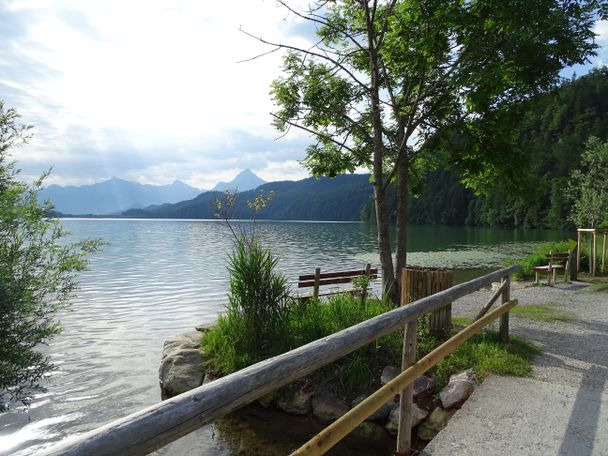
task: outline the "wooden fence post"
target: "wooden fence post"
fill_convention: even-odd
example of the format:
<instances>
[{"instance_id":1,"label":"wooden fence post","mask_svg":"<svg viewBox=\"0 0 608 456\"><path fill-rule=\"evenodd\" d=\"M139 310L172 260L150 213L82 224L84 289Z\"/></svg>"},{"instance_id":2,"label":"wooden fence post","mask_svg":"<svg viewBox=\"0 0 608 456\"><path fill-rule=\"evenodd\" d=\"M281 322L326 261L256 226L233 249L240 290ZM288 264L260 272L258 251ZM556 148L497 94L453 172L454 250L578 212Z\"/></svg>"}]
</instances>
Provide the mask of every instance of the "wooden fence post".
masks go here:
<instances>
[{"instance_id":1,"label":"wooden fence post","mask_svg":"<svg viewBox=\"0 0 608 456\"><path fill-rule=\"evenodd\" d=\"M582 245L581 246L582 236L582 232L577 230L577 244L576 265L576 271L580 270L580 265Z\"/></svg>"},{"instance_id":2,"label":"wooden fence post","mask_svg":"<svg viewBox=\"0 0 608 456\"><path fill-rule=\"evenodd\" d=\"M604 273L605 273L605 265L607 249L606 243L607 239L607 233L604 233L603 236L602 261L601 272Z\"/></svg>"},{"instance_id":3,"label":"wooden fence post","mask_svg":"<svg viewBox=\"0 0 608 456\"><path fill-rule=\"evenodd\" d=\"M569 263L569 270L568 272L570 276L570 281L575 281L577 280L577 276L578 266L577 261L579 261L579 254L580 250L579 248L579 244L577 243L576 248L575 246L574 251L571 252L571 255ZM576 258L576 261L574 261L574 258Z\"/></svg>"},{"instance_id":4,"label":"wooden fence post","mask_svg":"<svg viewBox=\"0 0 608 456\"><path fill-rule=\"evenodd\" d=\"M409 456L411 449L411 436L413 405L413 386L413 382L400 392L400 394L398 431L397 438L397 455ZM417 319L406 324L403 343L402 362L402 372L413 365L416 361L417 325ZM401 306L409 304L409 296L407 288L402 285L401 298ZM402 272L402 284L406 284L406 272L404 268Z\"/></svg>"},{"instance_id":5,"label":"wooden fence post","mask_svg":"<svg viewBox=\"0 0 608 456\"><path fill-rule=\"evenodd\" d=\"M499 337L501 341L505 343L509 341L509 313L507 312L501 316L500 320L499 329ZM510 278L511 277L507 276L502 279L501 283L506 283L501 298L501 304L507 303L510 299Z\"/></svg>"},{"instance_id":6,"label":"wooden fence post","mask_svg":"<svg viewBox=\"0 0 608 456\"><path fill-rule=\"evenodd\" d=\"M592 275L595 276L596 274L596 268L597 248L597 238L595 230L593 233L593 258Z\"/></svg>"},{"instance_id":7,"label":"wooden fence post","mask_svg":"<svg viewBox=\"0 0 608 456\"><path fill-rule=\"evenodd\" d=\"M320 267L316 267L315 269L314 286L313 293L313 297L314 299L318 299L319 294L320 280L320 271L321 271Z\"/></svg>"},{"instance_id":8,"label":"wooden fence post","mask_svg":"<svg viewBox=\"0 0 608 456\"><path fill-rule=\"evenodd\" d=\"M589 256L589 274L592 275L593 275L593 262L595 258L594 259L593 244L593 240L594 236L592 236L590 237Z\"/></svg>"}]
</instances>

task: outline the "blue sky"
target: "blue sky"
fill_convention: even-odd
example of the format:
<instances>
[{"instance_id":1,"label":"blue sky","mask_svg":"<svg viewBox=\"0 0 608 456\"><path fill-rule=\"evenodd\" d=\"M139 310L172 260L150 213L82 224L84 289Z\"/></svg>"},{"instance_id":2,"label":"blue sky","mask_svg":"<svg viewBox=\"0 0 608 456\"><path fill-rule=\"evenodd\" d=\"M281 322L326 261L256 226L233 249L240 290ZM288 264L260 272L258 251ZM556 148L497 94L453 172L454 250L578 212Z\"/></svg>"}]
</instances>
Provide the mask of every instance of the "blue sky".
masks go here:
<instances>
[{"instance_id":1,"label":"blue sky","mask_svg":"<svg viewBox=\"0 0 608 456\"><path fill-rule=\"evenodd\" d=\"M62 184L85 184L116 176L145 183L164 184L179 179L199 188L209 188L221 180L229 180L240 170L248 167L266 180L299 179L308 175L299 163L310 140L303 134L293 133L278 140L279 134L270 126L272 105L268 94L271 81L279 75L280 55L276 53L247 63L236 63L267 50L263 45L239 32L241 26L257 36L300 44L309 43L310 29L278 7L273 0L190 1L172 0L73 0L3 0L0 4L0 96L7 106L19 109L24 123L35 124L34 137L30 143L12 151L25 175L30 178L53 166L53 173L47 182ZM590 64L576 69L577 74L584 74L590 67L608 62L608 26L602 21L595 26L601 53Z\"/></svg>"}]
</instances>

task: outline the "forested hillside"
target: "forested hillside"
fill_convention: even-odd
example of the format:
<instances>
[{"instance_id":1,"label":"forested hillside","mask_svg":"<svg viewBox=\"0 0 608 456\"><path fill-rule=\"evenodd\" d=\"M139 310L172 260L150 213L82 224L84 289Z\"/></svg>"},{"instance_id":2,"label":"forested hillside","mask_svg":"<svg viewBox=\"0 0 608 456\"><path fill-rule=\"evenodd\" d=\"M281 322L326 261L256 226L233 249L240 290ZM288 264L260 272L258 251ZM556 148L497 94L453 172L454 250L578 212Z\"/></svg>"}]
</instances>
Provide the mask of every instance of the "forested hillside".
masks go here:
<instances>
[{"instance_id":1,"label":"forested hillside","mask_svg":"<svg viewBox=\"0 0 608 456\"><path fill-rule=\"evenodd\" d=\"M270 204L259 214L258 218L277 220L321 220L358 221L362 207L371 199L372 188L369 182L369 175L354 174L341 176L334 178L310 178L299 181L272 182L262 185L256 190L238 193L233 218L251 218L251 211L247 206L247 201L253 200L260 190L267 194L272 190L276 193ZM187 218L208 219L214 217L215 211L214 200L223 196L222 192L206 192L191 200L178 203L147 208L143 210L133 210L123 213L124 216L136 217Z\"/></svg>"},{"instance_id":2,"label":"forested hillside","mask_svg":"<svg viewBox=\"0 0 608 456\"><path fill-rule=\"evenodd\" d=\"M515 146L524 152L528 160L521 164L520 172L526 176L527 186L517 195L510 194L499 185L488 190L487 195L477 196L463 186L455 173L441 166L427 175L425 185L419 197L410 199L410 222L416 224L435 224L518 227L542 227L563 228L572 224L567 220L570 207L563 194L570 172L579 166L581 153L589 136L596 136L603 140L608 139L608 68L602 68L580 78L566 83L554 92L539 97L529 102L528 110L514 130ZM362 220L373 220L373 205L367 204L362 211Z\"/></svg>"}]
</instances>

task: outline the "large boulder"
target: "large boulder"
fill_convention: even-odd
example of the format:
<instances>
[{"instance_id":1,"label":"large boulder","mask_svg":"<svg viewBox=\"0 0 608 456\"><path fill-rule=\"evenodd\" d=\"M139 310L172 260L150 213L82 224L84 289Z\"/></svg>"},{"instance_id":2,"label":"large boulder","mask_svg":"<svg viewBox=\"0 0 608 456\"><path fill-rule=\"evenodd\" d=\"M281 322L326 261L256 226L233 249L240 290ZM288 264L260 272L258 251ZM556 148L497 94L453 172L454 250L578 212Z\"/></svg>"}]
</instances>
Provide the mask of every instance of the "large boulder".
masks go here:
<instances>
[{"instance_id":1,"label":"large boulder","mask_svg":"<svg viewBox=\"0 0 608 456\"><path fill-rule=\"evenodd\" d=\"M430 408L433 401L433 397L436 387L435 381L431 378L423 375L414 380L414 392L413 390L414 399L418 404L424 407ZM388 365L383 369L380 380L383 386L392 380L401 373L401 369L397 367Z\"/></svg>"},{"instance_id":2,"label":"large boulder","mask_svg":"<svg viewBox=\"0 0 608 456\"><path fill-rule=\"evenodd\" d=\"M467 400L474 390L477 378L472 368L458 374L451 376L448 385L441 390L440 395L440 399L444 409L458 408Z\"/></svg>"},{"instance_id":3,"label":"large boulder","mask_svg":"<svg viewBox=\"0 0 608 456\"><path fill-rule=\"evenodd\" d=\"M173 352L186 349L198 349L200 346L200 342L202 334L198 331L193 331L178 335L171 339L165 341L163 346L162 355L163 359L168 355Z\"/></svg>"},{"instance_id":4,"label":"large boulder","mask_svg":"<svg viewBox=\"0 0 608 456\"><path fill-rule=\"evenodd\" d=\"M328 423L333 421L346 413L349 409L348 405L328 390L324 388L319 388L313 396L312 402L313 416L323 423Z\"/></svg>"},{"instance_id":5,"label":"large boulder","mask_svg":"<svg viewBox=\"0 0 608 456\"><path fill-rule=\"evenodd\" d=\"M181 334L169 340L165 341L163 348L161 362L159 370L159 380L164 398L174 396L190 390L201 385L203 381L204 375L202 363L204 359L200 344L201 333L198 331L192 331L187 333Z\"/></svg>"},{"instance_id":6,"label":"large boulder","mask_svg":"<svg viewBox=\"0 0 608 456\"><path fill-rule=\"evenodd\" d=\"M398 431L399 415L399 406L397 405L391 412L385 426L386 430L392 435L396 435ZM428 416L429 412L426 410L420 407L415 403L413 403L412 427L417 425Z\"/></svg>"},{"instance_id":7,"label":"large boulder","mask_svg":"<svg viewBox=\"0 0 608 456\"><path fill-rule=\"evenodd\" d=\"M414 392L413 390L414 399L416 400L423 397L431 396L435 393L436 385L435 381L431 378L427 376L423 375L414 381Z\"/></svg>"},{"instance_id":8,"label":"large boulder","mask_svg":"<svg viewBox=\"0 0 608 456\"><path fill-rule=\"evenodd\" d=\"M187 348L174 350L163 357L159 370L159 378L163 392L167 396L171 397L188 391L201 385L203 381L203 371L202 367L203 359L203 355L200 349Z\"/></svg>"},{"instance_id":9,"label":"large boulder","mask_svg":"<svg viewBox=\"0 0 608 456\"><path fill-rule=\"evenodd\" d=\"M304 388L294 391L289 391L281 392L276 399L277 408L289 414L296 415L306 415L311 411L312 405L311 406L312 398L312 392Z\"/></svg>"},{"instance_id":10,"label":"large boulder","mask_svg":"<svg viewBox=\"0 0 608 456\"><path fill-rule=\"evenodd\" d=\"M423 440L429 441L446 426L449 420L456 412L456 410L445 410L437 406L428 417L418 428L417 436Z\"/></svg>"},{"instance_id":11,"label":"large boulder","mask_svg":"<svg viewBox=\"0 0 608 456\"><path fill-rule=\"evenodd\" d=\"M395 366L393 366L387 365L382 371L380 380L382 385L386 384L392 380L398 375L401 373L401 369Z\"/></svg>"},{"instance_id":12,"label":"large boulder","mask_svg":"<svg viewBox=\"0 0 608 456\"><path fill-rule=\"evenodd\" d=\"M385 429L379 424L367 421L365 421L362 423L353 430L353 434L369 439L376 440L380 440L386 438L387 436Z\"/></svg>"}]
</instances>

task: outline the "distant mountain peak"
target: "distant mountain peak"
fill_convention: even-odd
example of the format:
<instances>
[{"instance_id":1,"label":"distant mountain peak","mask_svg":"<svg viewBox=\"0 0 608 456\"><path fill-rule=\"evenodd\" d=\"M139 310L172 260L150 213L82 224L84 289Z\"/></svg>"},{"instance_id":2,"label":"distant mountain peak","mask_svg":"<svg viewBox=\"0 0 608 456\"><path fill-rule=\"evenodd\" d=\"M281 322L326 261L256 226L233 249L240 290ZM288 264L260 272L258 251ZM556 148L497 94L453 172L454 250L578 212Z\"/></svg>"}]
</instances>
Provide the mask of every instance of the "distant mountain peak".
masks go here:
<instances>
[{"instance_id":1,"label":"distant mountain peak","mask_svg":"<svg viewBox=\"0 0 608 456\"><path fill-rule=\"evenodd\" d=\"M212 190L215 191L223 191L227 190L243 192L254 189L266 182L255 174L251 169L247 168L238 173L233 180L227 183L223 182L218 183Z\"/></svg>"},{"instance_id":2,"label":"distant mountain peak","mask_svg":"<svg viewBox=\"0 0 608 456\"><path fill-rule=\"evenodd\" d=\"M66 214L84 214L107 215L119 213L134 207L144 207L152 205L160 205L166 203L175 203L193 198L199 194L200 190L178 181L168 185L162 185L142 184L138 182L129 181L114 176L104 181L88 185L63 187L56 185L48 186L40 192L39 197L41 201L49 199L54 203L57 211Z\"/></svg>"}]
</instances>

